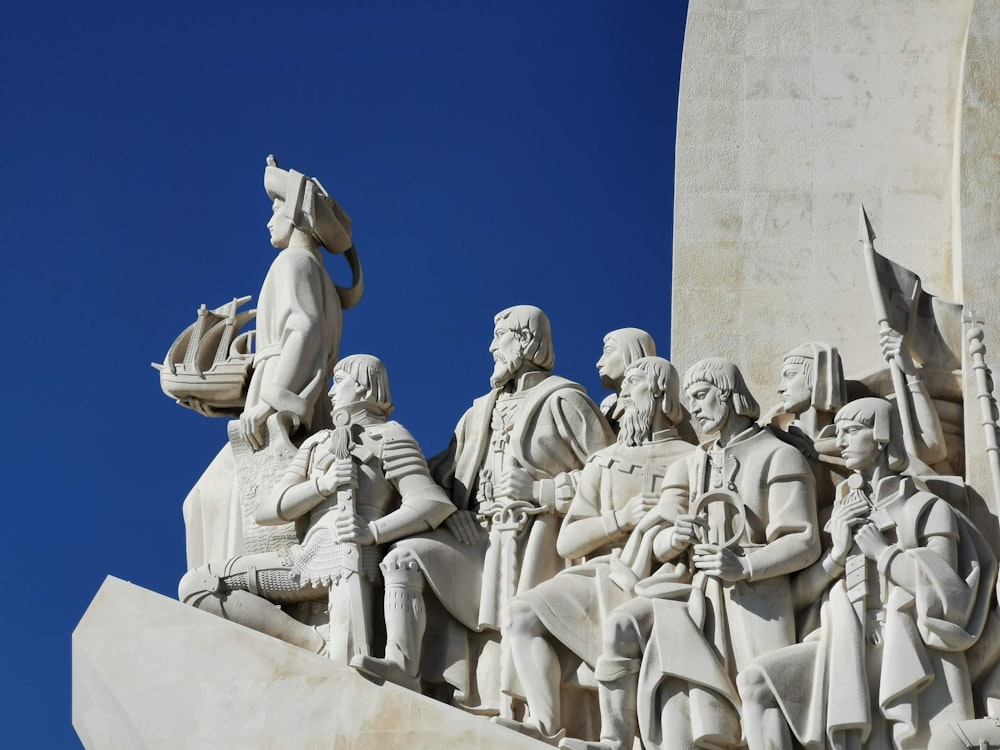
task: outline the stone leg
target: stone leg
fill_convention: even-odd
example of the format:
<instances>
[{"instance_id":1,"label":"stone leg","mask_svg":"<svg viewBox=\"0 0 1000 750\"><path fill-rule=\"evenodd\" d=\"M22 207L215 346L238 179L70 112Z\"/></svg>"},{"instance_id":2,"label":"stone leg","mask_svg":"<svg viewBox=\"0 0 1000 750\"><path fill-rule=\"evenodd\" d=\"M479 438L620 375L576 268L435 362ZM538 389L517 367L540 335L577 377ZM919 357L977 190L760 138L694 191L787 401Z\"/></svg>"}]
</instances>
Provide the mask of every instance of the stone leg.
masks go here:
<instances>
[{"instance_id":1,"label":"stone leg","mask_svg":"<svg viewBox=\"0 0 1000 750\"><path fill-rule=\"evenodd\" d=\"M594 674L599 683L599 698L601 714L601 740L594 742L572 739L563 739L558 746L567 750L631 750L637 733L637 702L639 671L642 654L652 632L653 618L652 606L648 599L640 599L630 601L613 611L603 626L602 639L602 655L597 661Z\"/></svg>"},{"instance_id":2,"label":"stone leg","mask_svg":"<svg viewBox=\"0 0 1000 750\"><path fill-rule=\"evenodd\" d=\"M179 600L183 602L315 653L325 653L326 641L315 628L304 624L282 611L277 604L301 602L325 597L326 589L302 588L290 575L290 565L284 555L270 552L237 557L222 563L208 563L188 571L179 583Z\"/></svg>"},{"instance_id":3,"label":"stone leg","mask_svg":"<svg viewBox=\"0 0 1000 750\"><path fill-rule=\"evenodd\" d=\"M527 703L532 722L542 735L554 736L562 729L560 684L562 675L559 658L549 639L547 630L529 605L516 598L510 604L510 624L503 637L509 638L514 663Z\"/></svg>"},{"instance_id":4,"label":"stone leg","mask_svg":"<svg viewBox=\"0 0 1000 750\"><path fill-rule=\"evenodd\" d=\"M750 664L738 675L737 683L742 703L743 728L749 750L784 750L792 747L790 733L783 715L763 674L754 664Z\"/></svg>"},{"instance_id":5,"label":"stone leg","mask_svg":"<svg viewBox=\"0 0 1000 750\"><path fill-rule=\"evenodd\" d=\"M391 550L380 565L384 579L384 611L386 630L385 658L357 655L351 661L351 666L368 675L395 683L415 691L420 692L420 662L422 642L426 625L426 614L423 596L425 581L416 559L407 550Z\"/></svg>"}]
</instances>

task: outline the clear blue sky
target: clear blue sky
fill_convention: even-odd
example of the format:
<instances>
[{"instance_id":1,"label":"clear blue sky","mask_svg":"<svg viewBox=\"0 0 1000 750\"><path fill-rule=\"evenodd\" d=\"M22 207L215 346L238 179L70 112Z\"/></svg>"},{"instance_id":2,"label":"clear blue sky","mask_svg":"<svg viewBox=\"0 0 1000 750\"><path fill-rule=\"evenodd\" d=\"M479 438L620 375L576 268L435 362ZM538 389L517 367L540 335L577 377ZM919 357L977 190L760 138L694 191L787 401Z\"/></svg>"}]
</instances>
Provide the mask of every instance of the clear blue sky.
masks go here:
<instances>
[{"instance_id":1,"label":"clear blue sky","mask_svg":"<svg viewBox=\"0 0 1000 750\"><path fill-rule=\"evenodd\" d=\"M185 566L181 501L225 439L225 423L185 411L163 396L149 361L159 360L201 303L216 306L239 294L256 295L273 254L265 227L270 207L261 185L265 156L319 178L351 214L369 292L346 316L342 353L373 352L388 363L399 418L431 455L442 449L463 409L489 386L492 315L509 304L536 303L552 317L558 373L583 383L597 400L603 397L594 365L607 329L642 326L668 351L674 130L685 2L672 0L576 1L305 3L280 9L274 3L190 3L152 12L148 3L16 3L5 9L0 38L4 194L0 214L9 265L0 282L7 318L0 382L7 404L4 499L10 512L0 537L6 605L0 625L6 693L2 702L5 748L79 748L70 724L70 634L108 573L172 596ZM335 278L346 279L338 259L329 258Z\"/></svg>"}]
</instances>

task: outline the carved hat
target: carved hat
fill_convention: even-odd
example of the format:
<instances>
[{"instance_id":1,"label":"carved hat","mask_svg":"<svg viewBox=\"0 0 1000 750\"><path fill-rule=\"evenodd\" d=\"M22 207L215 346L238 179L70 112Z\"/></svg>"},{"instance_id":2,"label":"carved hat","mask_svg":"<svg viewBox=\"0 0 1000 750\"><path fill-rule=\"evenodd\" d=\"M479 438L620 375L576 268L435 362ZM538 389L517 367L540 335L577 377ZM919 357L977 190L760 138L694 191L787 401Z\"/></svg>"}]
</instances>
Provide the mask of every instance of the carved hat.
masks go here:
<instances>
[{"instance_id":1,"label":"carved hat","mask_svg":"<svg viewBox=\"0 0 1000 750\"><path fill-rule=\"evenodd\" d=\"M264 187L270 199L283 201L282 213L297 228L310 234L330 252L340 254L352 247L351 219L348 215L315 178L310 178L294 170L285 170L279 167L273 156L268 156L264 177Z\"/></svg>"},{"instance_id":2,"label":"carved hat","mask_svg":"<svg viewBox=\"0 0 1000 750\"><path fill-rule=\"evenodd\" d=\"M788 352L783 358L783 362L790 360L797 364L804 364L809 378L812 392L811 405L820 412L836 412L846 401L846 387L841 359L836 347L820 342L808 342Z\"/></svg>"}]
</instances>

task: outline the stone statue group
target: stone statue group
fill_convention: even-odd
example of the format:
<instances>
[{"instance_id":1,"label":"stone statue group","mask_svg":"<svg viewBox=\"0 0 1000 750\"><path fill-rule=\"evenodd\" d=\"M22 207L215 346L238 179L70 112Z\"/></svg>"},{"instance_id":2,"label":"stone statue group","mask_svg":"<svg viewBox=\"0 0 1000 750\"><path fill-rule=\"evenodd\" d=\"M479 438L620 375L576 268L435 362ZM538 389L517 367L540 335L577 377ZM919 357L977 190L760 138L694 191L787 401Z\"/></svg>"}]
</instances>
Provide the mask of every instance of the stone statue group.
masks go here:
<instances>
[{"instance_id":1,"label":"stone statue group","mask_svg":"<svg viewBox=\"0 0 1000 750\"><path fill-rule=\"evenodd\" d=\"M643 330L628 328L608 332L597 367L609 395L598 407L580 385L553 374L554 348L548 317L537 307L519 304L494 317L490 389L461 416L447 451L427 460L408 429L390 419L393 406L385 364L365 353L338 358L343 311L360 297L360 265L351 240L350 219L317 181L268 161L264 183L274 207L269 227L277 254L258 300L256 345L244 404L230 437L260 461L277 442L287 446L272 483L254 499L252 525L293 529L283 541L229 546L225 558L197 560L180 583L180 600L394 683L487 716L505 727L565 748L765 748L896 748L961 747L952 726L989 708L996 644L982 635L995 617L996 559L983 534L968 519L938 476L954 473L938 414L902 336L887 328L880 339L885 358L902 376L890 400L870 395L851 400L837 348L816 341L793 348L778 365L779 414L763 416L737 365L720 357L700 360L680 374ZM352 289L335 288L324 266L320 248L347 255L356 276ZM183 403L212 415L210 395ZM707 441L698 446L694 425Z\"/></svg>"}]
</instances>

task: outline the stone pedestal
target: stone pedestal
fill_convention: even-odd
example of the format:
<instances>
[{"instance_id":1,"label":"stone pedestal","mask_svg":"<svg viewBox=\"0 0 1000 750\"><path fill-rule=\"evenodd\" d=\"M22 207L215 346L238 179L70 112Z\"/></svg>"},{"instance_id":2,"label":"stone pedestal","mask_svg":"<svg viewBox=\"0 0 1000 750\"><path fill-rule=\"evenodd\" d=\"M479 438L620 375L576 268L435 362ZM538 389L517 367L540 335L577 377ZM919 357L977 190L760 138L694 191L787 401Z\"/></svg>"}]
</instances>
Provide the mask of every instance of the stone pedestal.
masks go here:
<instances>
[{"instance_id":1,"label":"stone pedestal","mask_svg":"<svg viewBox=\"0 0 1000 750\"><path fill-rule=\"evenodd\" d=\"M135 750L139 748L235 750L266 748L360 750L402 747L448 750L537 748L543 745L493 724L391 684L376 686L350 669L118 579L108 577L73 633L73 724L87 750Z\"/></svg>"}]
</instances>

